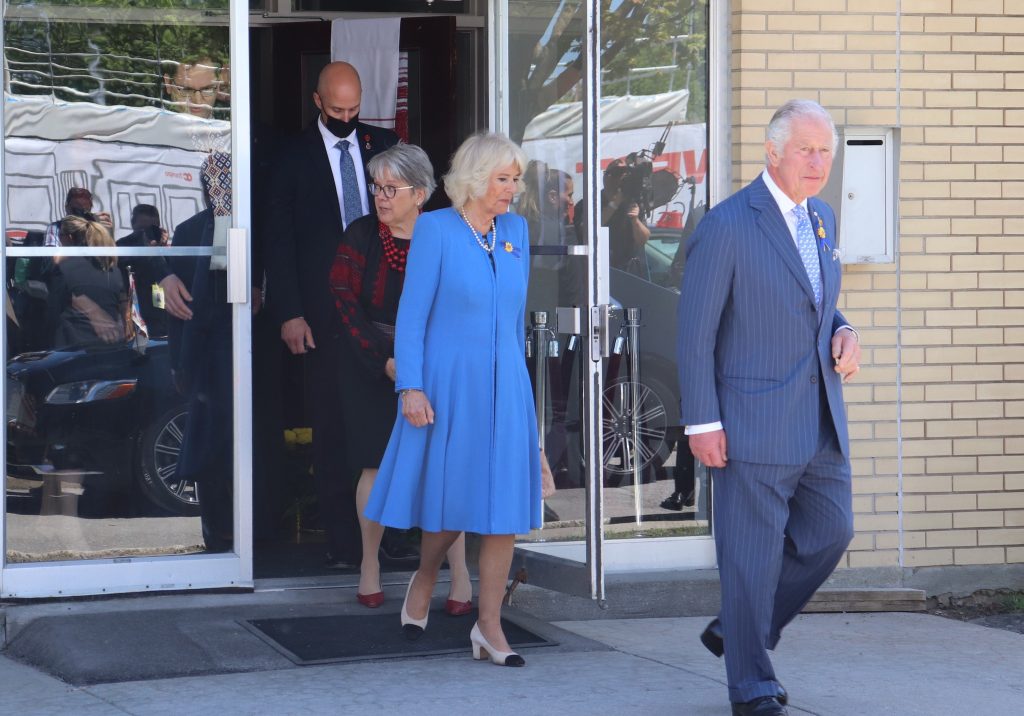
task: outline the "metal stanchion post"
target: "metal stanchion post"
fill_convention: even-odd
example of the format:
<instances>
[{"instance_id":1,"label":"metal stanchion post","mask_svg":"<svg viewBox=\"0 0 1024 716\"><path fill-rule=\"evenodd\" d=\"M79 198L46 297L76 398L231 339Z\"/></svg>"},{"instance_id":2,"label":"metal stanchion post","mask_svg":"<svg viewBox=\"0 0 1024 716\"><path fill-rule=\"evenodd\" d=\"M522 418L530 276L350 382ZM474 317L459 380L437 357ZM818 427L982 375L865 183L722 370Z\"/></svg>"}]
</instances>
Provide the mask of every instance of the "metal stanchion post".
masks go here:
<instances>
[{"instance_id":1,"label":"metal stanchion post","mask_svg":"<svg viewBox=\"0 0 1024 716\"><path fill-rule=\"evenodd\" d=\"M640 429L640 370L639 333L641 321L641 308L626 308L625 313L625 328L627 336L627 349L629 361L629 404L627 413L633 449L630 457L634 484L634 499L635 521L638 526L642 523L642 503Z\"/></svg>"}]
</instances>

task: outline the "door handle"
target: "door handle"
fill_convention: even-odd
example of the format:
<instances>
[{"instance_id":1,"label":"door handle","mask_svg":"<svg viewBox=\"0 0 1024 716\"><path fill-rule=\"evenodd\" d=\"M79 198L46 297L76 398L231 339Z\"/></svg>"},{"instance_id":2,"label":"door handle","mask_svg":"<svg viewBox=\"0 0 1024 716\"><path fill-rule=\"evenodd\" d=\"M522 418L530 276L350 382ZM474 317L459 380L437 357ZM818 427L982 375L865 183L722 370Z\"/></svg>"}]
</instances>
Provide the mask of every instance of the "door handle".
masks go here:
<instances>
[{"instance_id":1,"label":"door handle","mask_svg":"<svg viewBox=\"0 0 1024 716\"><path fill-rule=\"evenodd\" d=\"M244 304L249 301L248 258L248 252L249 248L247 232L244 228L230 228L228 232L227 249L227 299L229 303Z\"/></svg>"},{"instance_id":2,"label":"door handle","mask_svg":"<svg viewBox=\"0 0 1024 716\"><path fill-rule=\"evenodd\" d=\"M591 360L596 362L610 355L610 328L611 306L606 303L590 307L590 352Z\"/></svg>"}]
</instances>

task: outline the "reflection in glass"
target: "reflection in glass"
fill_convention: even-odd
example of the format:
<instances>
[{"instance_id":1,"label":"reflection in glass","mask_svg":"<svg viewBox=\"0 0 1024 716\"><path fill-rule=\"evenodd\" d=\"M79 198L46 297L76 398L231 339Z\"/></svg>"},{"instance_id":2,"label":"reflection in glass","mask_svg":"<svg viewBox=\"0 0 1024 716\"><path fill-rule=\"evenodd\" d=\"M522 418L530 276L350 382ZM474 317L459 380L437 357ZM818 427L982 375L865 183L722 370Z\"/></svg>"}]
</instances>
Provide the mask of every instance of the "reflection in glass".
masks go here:
<instances>
[{"instance_id":1,"label":"reflection in glass","mask_svg":"<svg viewBox=\"0 0 1024 716\"><path fill-rule=\"evenodd\" d=\"M604 3L600 49L602 73L600 162L603 173L601 223L608 228L608 250L611 298L616 309L614 353L604 364L606 390L603 397L604 493L607 536L710 534L707 472L694 461L678 423L678 389L675 371L675 315L685 258L684 244L705 211L707 200L707 5L700 0L672 0L668 2L610 0ZM509 87L517 95L509 110L510 133L533 158L517 210L529 220L532 250L530 309L554 315L556 306L583 305L585 266L580 257L567 255L566 246L587 241L581 204L566 207L582 184L583 100L581 40L586 7L584 2L539 3L510 0ZM583 505L579 447L560 451L559 446L579 441L578 378L572 364L576 353L563 350L547 374L566 377L559 390L548 386L546 447L561 491L548 505L571 498ZM555 465L555 455L572 453L571 459ZM567 347L574 338L560 334L560 345ZM568 538L544 530L543 539Z\"/></svg>"},{"instance_id":2,"label":"reflection in glass","mask_svg":"<svg viewBox=\"0 0 1024 716\"><path fill-rule=\"evenodd\" d=\"M7 357L7 560L23 562L178 554L211 549L200 515L198 477L179 468L189 449L190 418L196 399L176 374L182 342L171 337L175 319L169 308L182 287L194 286L202 263L204 286L223 287L224 270L208 257L219 252L212 230L196 240L180 227L213 211L202 177L211 155L231 150L228 27L208 11L226 11L226 0L201 3L130 0L86 4L70 2L8 3L4 23L4 56L8 72L4 100ZM195 304L187 350L205 354L209 366L222 366L222 335L231 336L231 316L207 302L205 312ZM231 428L231 378L214 375L226 385L216 389L203 382L215 404L204 429L215 435ZM119 8L152 8L159 23L117 22ZM161 255L159 248L195 246L196 256ZM230 177L222 174L216 191L230 203ZM223 293L205 294L226 307ZM229 482L233 466L219 466Z\"/></svg>"}]
</instances>

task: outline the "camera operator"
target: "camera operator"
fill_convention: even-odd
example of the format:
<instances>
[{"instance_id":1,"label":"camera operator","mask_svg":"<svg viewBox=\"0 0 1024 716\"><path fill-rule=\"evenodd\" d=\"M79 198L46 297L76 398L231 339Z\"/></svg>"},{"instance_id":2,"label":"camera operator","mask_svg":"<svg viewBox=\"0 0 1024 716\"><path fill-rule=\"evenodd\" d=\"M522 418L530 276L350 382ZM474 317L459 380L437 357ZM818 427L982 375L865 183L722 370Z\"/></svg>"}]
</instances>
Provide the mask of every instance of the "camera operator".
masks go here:
<instances>
[{"instance_id":1,"label":"camera operator","mask_svg":"<svg viewBox=\"0 0 1024 716\"><path fill-rule=\"evenodd\" d=\"M650 237L650 231L646 225L644 215L641 210L643 179L642 167L631 166L625 156L611 162L605 169L601 197L601 225L609 228L609 262L611 267L630 273L649 280L649 270L644 247ZM584 213L580 202L575 208L574 221L580 242L585 243L586 239L582 224Z\"/></svg>"},{"instance_id":2,"label":"camera operator","mask_svg":"<svg viewBox=\"0 0 1024 716\"><path fill-rule=\"evenodd\" d=\"M128 286L127 269L130 267L134 274L137 297L142 318L146 322L149 335L154 337L167 335L166 313L163 304L163 291L160 285L171 273L165 259L159 256L133 257L125 257L121 261L125 275L125 286ZM150 247L167 246L169 237L167 230L160 226L160 217L158 209L154 206L146 204L138 204L132 209L131 220L132 233L120 239L116 242L119 247Z\"/></svg>"},{"instance_id":3,"label":"camera operator","mask_svg":"<svg viewBox=\"0 0 1024 716\"><path fill-rule=\"evenodd\" d=\"M106 212L93 213L93 195L87 188L73 187L68 190L62 217L48 225L44 240L44 246L51 247L61 247L60 229L63 218L67 216L75 216L100 223L108 232L113 230L113 223L110 214Z\"/></svg>"}]
</instances>

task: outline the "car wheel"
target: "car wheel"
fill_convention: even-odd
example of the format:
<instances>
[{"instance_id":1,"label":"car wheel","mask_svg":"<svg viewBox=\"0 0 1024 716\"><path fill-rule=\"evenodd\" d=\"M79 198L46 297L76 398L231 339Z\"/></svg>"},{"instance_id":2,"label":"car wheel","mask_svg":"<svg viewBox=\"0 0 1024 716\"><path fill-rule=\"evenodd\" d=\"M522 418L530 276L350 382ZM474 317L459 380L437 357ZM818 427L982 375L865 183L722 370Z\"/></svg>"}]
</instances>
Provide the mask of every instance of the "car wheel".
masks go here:
<instances>
[{"instance_id":1,"label":"car wheel","mask_svg":"<svg viewBox=\"0 0 1024 716\"><path fill-rule=\"evenodd\" d=\"M188 412L185 408L180 406L160 414L158 419L145 429L139 439L139 481L144 495L157 506L175 514L190 516L198 516L200 511L195 481L178 480L176 474Z\"/></svg>"},{"instance_id":2,"label":"car wheel","mask_svg":"<svg viewBox=\"0 0 1024 716\"><path fill-rule=\"evenodd\" d=\"M663 397L668 393L658 382L649 380L636 382L623 379L608 384L604 389L602 435L604 455L605 483L610 487L631 484L635 461L640 469L642 482L649 482L653 480L654 471L662 465L671 450L666 440L667 425L667 413ZM633 435L633 420L632 394L635 389L636 395L637 436Z\"/></svg>"}]
</instances>

